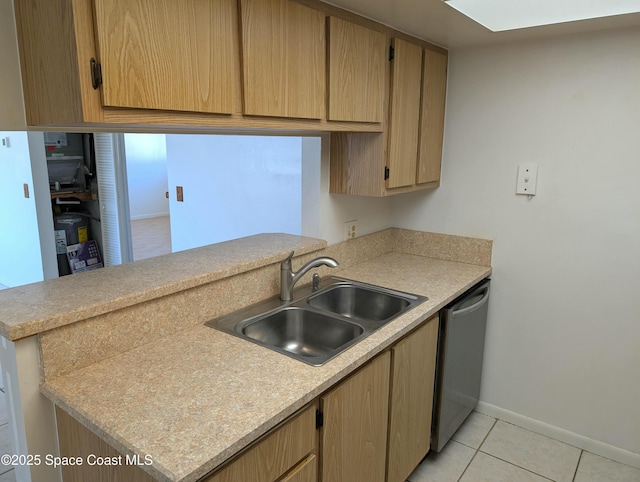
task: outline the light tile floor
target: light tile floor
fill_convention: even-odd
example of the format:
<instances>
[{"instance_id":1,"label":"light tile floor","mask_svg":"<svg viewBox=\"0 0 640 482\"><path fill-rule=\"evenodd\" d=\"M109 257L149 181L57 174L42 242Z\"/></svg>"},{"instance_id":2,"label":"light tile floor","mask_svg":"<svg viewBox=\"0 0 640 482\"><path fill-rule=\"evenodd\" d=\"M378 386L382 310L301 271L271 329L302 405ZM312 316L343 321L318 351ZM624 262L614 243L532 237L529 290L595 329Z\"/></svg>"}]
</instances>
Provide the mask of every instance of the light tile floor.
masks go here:
<instances>
[{"instance_id":1,"label":"light tile floor","mask_svg":"<svg viewBox=\"0 0 640 482\"><path fill-rule=\"evenodd\" d=\"M524 429L515 425L473 412L440 453L430 453L408 478L410 482L611 482L640 482L640 469L633 468L590 453L542 435Z\"/></svg>"}]
</instances>

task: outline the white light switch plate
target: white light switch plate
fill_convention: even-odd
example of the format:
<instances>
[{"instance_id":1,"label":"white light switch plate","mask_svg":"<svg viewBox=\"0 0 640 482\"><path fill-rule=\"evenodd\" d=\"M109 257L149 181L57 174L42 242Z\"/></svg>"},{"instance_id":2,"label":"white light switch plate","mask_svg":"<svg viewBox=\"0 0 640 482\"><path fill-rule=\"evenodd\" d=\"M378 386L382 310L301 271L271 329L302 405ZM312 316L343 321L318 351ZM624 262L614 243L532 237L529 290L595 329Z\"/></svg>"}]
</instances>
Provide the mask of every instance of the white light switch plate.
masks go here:
<instances>
[{"instance_id":1,"label":"white light switch plate","mask_svg":"<svg viewBox=\"0 0 640 482\"><path fill-rule=\"evenodd\" d=\"M528 195L532 196L536 194L537 180L538 166L534 164L520 164L518 170L516 193L519 194Z\"/></svg>"}]
</instances>

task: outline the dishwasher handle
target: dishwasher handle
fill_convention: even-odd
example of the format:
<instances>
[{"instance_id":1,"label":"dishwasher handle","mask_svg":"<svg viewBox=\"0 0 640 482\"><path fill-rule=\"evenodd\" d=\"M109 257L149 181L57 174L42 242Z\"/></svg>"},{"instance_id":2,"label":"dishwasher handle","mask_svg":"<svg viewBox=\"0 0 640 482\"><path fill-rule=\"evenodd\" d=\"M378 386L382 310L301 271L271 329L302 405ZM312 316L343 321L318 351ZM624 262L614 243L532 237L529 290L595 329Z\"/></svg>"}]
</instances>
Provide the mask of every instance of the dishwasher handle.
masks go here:
<instances>
[{"instance_id":1,"label":"dishwasher handle","mask_svg":"<svg viewBox=\"0 0 640 482\"><path fill-rule=\"evenodd\" d=\"M489 290L490 284L487 282L474 291L470 293L450 308L451 318L469 313L481 308L481 307L487 303L489 296ZM458 306L463 305L469 300L481 296L479 300L468 306L458 309Z\"/></svg>"}]
</instances>

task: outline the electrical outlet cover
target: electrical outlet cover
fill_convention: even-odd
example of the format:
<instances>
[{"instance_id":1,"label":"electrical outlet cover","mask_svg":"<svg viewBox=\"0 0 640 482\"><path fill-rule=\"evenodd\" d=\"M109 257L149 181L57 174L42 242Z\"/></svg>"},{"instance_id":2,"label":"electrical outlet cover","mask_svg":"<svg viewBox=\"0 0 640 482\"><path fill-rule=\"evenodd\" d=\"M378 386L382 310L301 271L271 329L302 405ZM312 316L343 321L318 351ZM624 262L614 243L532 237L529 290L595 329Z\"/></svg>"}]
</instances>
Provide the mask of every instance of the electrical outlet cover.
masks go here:
<instances>
[{"instance_id":1,"label":"electrical outlet cover","mask_svg":"<svg viewBox=\"0 0 640 482\"><path fill-rule=\"evenodd\" d=\"M534 164L521 164L518 169L517 185L516 190L516 194L520 194L532 196L536 194L537 182L537 176L538 166Z\"/></svg>"},{"instance_id":2,"label":"electrical outlet cover","mask_svg":"<svg viewBox=\"0 0 640 482\"><path fill-rule=\"evenodd\" d=\"M357 237L357 221L355 220L351 220L353 221L348 221L344 223L344 239L346 240L353 239Z\"/></svg>"}]
</instances>

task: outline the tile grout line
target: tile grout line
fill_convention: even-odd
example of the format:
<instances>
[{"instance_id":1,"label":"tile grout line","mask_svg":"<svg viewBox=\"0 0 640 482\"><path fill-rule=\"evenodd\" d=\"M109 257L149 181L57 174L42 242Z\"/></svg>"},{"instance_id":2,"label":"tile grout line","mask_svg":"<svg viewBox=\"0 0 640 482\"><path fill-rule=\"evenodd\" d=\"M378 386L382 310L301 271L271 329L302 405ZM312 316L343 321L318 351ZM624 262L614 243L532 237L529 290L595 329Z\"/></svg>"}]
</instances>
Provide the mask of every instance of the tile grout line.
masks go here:
<instances>
[{"instance_id":1,"label":"tile grout line","mask_svg":"<svg viewBox=\"0 0 640 482\"><path fill-rule=\"evenodd\" d=\"M496 421L478 449L481 452L486 455L514 466L550 481L555 482L554 480L548 477L516 464L507 460L501 458L493 454L481 451L480 449L482 445L499 420L514 427L522 429L522 427L512 423L496 418ZM579 449L581 451L576 467L574 471L574 475L572 479L572 482L574 481L577 470L580 460L582 456L583 450ZM537 432L531 432L533 433L547 438L551 440L556 440L543 434L538 434ZM568 446L573 447L573 446L563 442L559 442ZM575 447L574 448L578 449L579 448Z\"/></svg>"},{"instance_id":2,"label":"tile grout line","mask_svg":"<svg viewBox=\"0 0 640 482\"><path fill-rule=\"evenodd\" d=\"M459 482L462 478L479 452L483 453L483 454L496 459L530 473L549 481L554 482L554 480L548 477L516 464L507 460L505 460L492 454L487 453L481 450L481 448L484 443L489 436L491 432L495 427L500 419L496 418L494 422L484 438L476 450L472 458L458 479ZM572 480L574 482L580 460L582 456L583 450L582 450L577 464L574 473ZM517 427L517 425L511 424Z\"/></svg>"},{"instance_id":3,"label":"tile grout line","mask_svg":"<svg viewBox=\"0 0 640 482\"><path fill-rule=\"evenodd\" d=\"M477 457L479 451L485 455L510 466L515 467L549 482L558 482L563 479L569 482L577 482L577 475L583 458L588 451L580 448L568 443L557 440L547 435L532 431L513 423L497 418L490 417L493 421L477 448L464 442L456 440L453 436L450 440L473 451L472 456L466 464L456 482L460 482L468 471L470 466ZM483 447L492 432L496 427L499 420L506 424L556 442L579 451L579 455L571 477L565 479L564 476L569 474L562 474L561 479L557 479L550 478L556 475L542 475L535 470L545 467L528 468L490 453L484 452ZM600 456L604 459L620 465L635 469L635 467L631 466ZM410 478L405 482L411 482Z\"/></svg>"},{"instance_id":4,"label":"tile grout line","mask_svg":"<svg viewBox=\"0 0 640 482\"><path fill-rule=\"evenodd\" d=\"M578 468L580 464L582 457L585 451L583 450L581 450L580 455L577 462L573 477L572 478L572 482L576 482L575 481L577 474Z\"/></svg>"},{"instance_id":5,"label":"tile grout line","mask_svg":"<svg viewBox=\"0 0 640 482\"><path fill-rule=\"evenodd\" d=\"M457 480L457 482L461 482L460 481L470 466L473 461L476 457L479 451L480 450L476 449L472 457L464 469L460 476Z\"/></svg>"},{"instance_id":6,"label":"tile grout line","mask_svg":"<svg viewBox=\"0 0 640 482\"><path fill-rule=\"evenodd\" d=\"M552 482L556 482L555 480L526 468L509 461L501 458L495 455L484 452L480 451L478 452L482 452L483 454L501 461L513 466L530 473L535 475L546 480L548 480Z\"/></svg>"},{"instance_id":7,"label":"tile grout line","mask_svg":"<svg viewBox=\"0 0 640 482\"><path fill-rule=\"evenodd\" d=\"M488 430L486 435L485 436L482 440L477 449L479 451L486 440L489 436L492 431L495 427L496 426L499 419L497 417L489 430Z\"/></svg>"},{"instance_id":8,"label":"tile grout line","mask_svg":"<svg viewBox=\"0 0 640 482\"><path fill-rule=\"evenodd\" d=\"M566 442L556 439L555 438L537 431L529 429L508 421L500 419L496 419L501 421L504 423L520 429L528 431L532 433L560 443L573 448L583 451L581 448Z\"/></svg>"},{"instance_id":9,"label":"tile grout line","mask_svg":"<svg viewBox=\"0 0 640 482\"><path fill-rule=\"evenodd\" d=\"M13 469L14 471L14 468L9 466L4 466L9 468L7 469L9 470L3 471L5 472L0 472L0 476L5 475L12 471Z\"/></svg>"},{"instance_id":10,"label":"tile grout line","mask_svg":"<svg viewBox=\"0 0 640 482\"><path fill-rule=\"evenodd\" d=\"M480 450L480 448L483 444L495 426L498 420L497 418L496 418L487 433L478 446L479 447L475 449L473 456L459 477L457 482L461 482L460 481L468 469Z\"/></svg>"}]
</instances>

